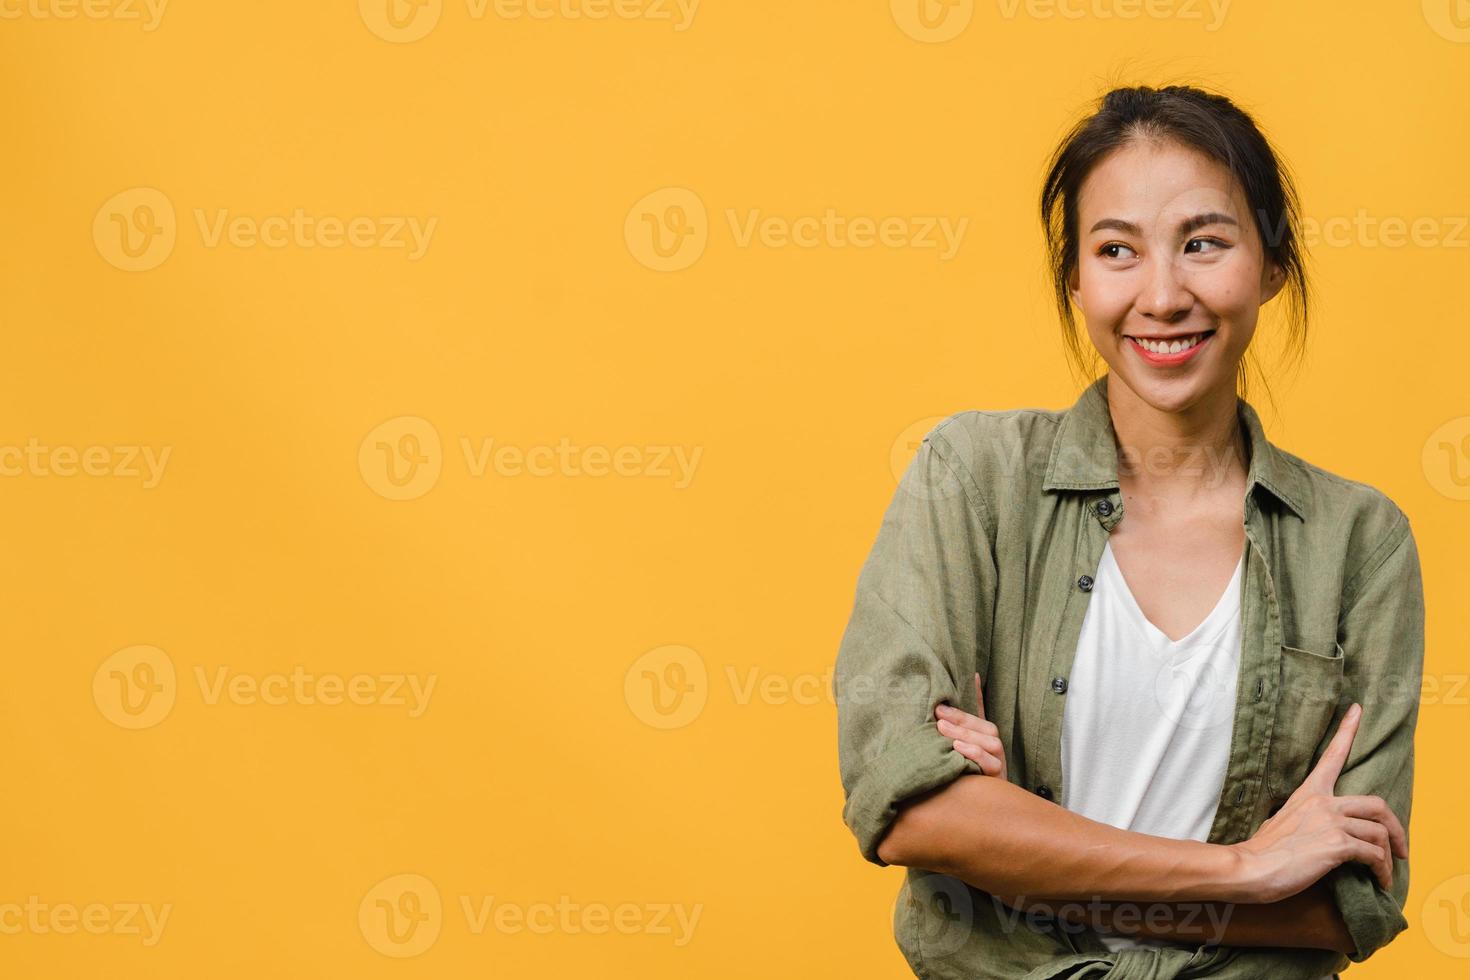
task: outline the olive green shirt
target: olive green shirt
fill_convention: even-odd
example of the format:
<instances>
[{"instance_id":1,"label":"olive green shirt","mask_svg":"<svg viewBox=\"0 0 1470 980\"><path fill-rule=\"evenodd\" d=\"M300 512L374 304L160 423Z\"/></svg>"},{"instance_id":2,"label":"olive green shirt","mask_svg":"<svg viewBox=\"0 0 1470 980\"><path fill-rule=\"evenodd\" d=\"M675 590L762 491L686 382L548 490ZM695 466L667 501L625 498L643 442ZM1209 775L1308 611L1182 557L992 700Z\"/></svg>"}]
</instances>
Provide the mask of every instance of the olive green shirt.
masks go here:
<instances>
[{"instance_id":1,"label":"olive green shirt","mask_svg":"<svg viewBox=\"0 0 1470 980\"><path fill-rule=\"evenodd\" d=\"M845 820L866 860L884 866L876 851L901 801L981 770L936 729L933 710L941 701L975 713L974 672L982 674L986 718L999 727L1010 781L1054 802L1062 799L1061 733L1071 668L1092 584L1108 535L1126 516L1104 374L1067 410L968 411L945 420L927 436L901 481L858 579L854 608L839 649L834 676ZM1422 588L1416 543L1404 513L1380 491L1322 470L1268 443L1256 411L1242 398L1237 411L1249 446L1240 656L1228 765L1208 842L1226 845L1248 839L1303 781L1352 701L1363 704L1362 721L1336 787L1336 794L1382 796L1408 828L1424 637ZM896 940L916 975L925 978L1230 978L1316 980L1365 959L1404 929L1409 862L1395 858L1392 891L1382 890L1367 865L1345 862L1326 876L1357 949L1348 957L1326 950L1175 944L1110 952L1093 930L1061 920L1022 915L956 878L909 868L893 915ZM1199 465L1207 476L1214 461L1202 455Z\"/></svg>"}]
</instances>

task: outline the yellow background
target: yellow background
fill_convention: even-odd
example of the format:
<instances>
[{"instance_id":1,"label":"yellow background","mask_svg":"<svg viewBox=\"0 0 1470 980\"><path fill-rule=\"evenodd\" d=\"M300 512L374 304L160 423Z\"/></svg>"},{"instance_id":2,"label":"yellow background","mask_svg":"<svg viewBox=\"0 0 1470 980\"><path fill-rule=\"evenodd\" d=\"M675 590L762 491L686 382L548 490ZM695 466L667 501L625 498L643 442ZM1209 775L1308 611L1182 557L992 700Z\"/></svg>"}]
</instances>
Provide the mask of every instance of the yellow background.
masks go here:
<instances>
[{"instance_id":1,"label":"yellow background","mask_svg":"<svg viewBox=\"0 0 1470 980\"><path fill-rule=\"evenodd\" d=\"M888 928L901 871L865 865L843 825L828 677L856 578L918 423L966 408L1063 407L1075 398L1046 289L1035 202L1045 156L1068 124L1110 83L1195 81L1224 89L1255 114L1296 170L1309 217L1430 220L1435 241L1391 247L1362 232L1313 251L1318 316L1309 361L1296 380L1273 374L1278 411L1256 396L1272 439L1323 467L1382 488L1410 514L1421 546L1428 611L1427 676L1443 686L1421 711L1408 931L1353 976L1456 976L1470 954L1469 888L1461 754L1470 708L1465 659L1470 430L1464 288L1470 265L1465 105L1470 89L1470 13L1461 2L1232 2L1213 31L1207 3L1113 4L960 4L931 31L886 0L703 1L692 20L507 16L452 0L398 13L435 19L417 41L400 41L373 2L170 2L155 29L113 16L52 17L68 0L6 0L1 28L1 446L170 448L161 480L24 468L2 478L5 795L0 820L0 903L171 905L160 942L128 934L0 934L0 974L16 977L342 976L907 977ZM438 220L427 250L209 244L195 214L265 217L307 215ZM428 709L206 699L196 672L263 679L299 668L314 675L435 675ZM801 248L737 234L753 212L790 220L831 210L844 217L970 220L958 252L834 239ZM470 928L461 900L518 906L700 910L690 941L660 932ZM375 888L398 875L422 875L442 902L432 942L410 959L379 954L372 941ZM622 475L469 468L464 441L515 446L633 447L644 455ZM107 705L113 655L137 647L176 671L163 720L130 730ZM371 459L414 427L441 439L426 493L398 501ZM114 213L174 233L173 250L151 269L127 272L107 234ZM691 197L705 210L682 211L696 258L668 272L636 231ZM687 681L685 717L669 719L647 696L647 677ZM688 485L655 472L659 446L701 453ZM146 214L108 201L135 188L155 188L176 215Z\"/></svg>"}]
</instances>

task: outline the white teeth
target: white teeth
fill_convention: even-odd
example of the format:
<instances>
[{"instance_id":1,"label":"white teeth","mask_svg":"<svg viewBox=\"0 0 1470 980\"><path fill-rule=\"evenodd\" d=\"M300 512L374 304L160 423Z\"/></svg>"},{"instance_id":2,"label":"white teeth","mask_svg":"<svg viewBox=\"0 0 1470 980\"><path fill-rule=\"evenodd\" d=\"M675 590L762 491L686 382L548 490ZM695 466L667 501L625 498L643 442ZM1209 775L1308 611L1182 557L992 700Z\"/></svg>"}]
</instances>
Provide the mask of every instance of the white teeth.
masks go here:
<instances>
[{"instance_id":1,"label":"white teeth","mask_svg":"<svg viewBox=\"0 0 1470 980\"><path fill-rule=\"evenodd\" d=\"M1175 339L1171 341L1160 341L1138 338L1131 338L1137 343L1152 353L1161 354L1173 354L1185 351L1197 345L1203 339L1203 335L1193 335L1185 338Z\"/></svg>"}]
</instances>

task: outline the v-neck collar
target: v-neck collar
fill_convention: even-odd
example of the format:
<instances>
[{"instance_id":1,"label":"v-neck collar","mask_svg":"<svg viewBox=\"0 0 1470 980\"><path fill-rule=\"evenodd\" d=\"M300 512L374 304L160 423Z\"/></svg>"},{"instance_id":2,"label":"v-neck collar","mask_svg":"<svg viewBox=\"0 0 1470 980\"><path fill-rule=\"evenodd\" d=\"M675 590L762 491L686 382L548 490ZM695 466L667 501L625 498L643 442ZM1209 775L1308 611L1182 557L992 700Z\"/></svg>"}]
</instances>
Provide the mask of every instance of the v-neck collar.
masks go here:
<instances>
[{"instance_id":1,"label":"v-neck collar","mask_svg":"<svg viewBox=\"0 0 1470 980\"><path fill-rule=\"evenodd\" d=\"M1117 598L1148 637L1162 648L1172 652L1187 646L1212 640L1223 630L1233 609L1239 601L1241 580L1244 561L1244 550L1225 589L1205 618L1184 636L1176 640L1172 639L1148 619L1131 590L1111 548L1111 541L1105 544L1102 562L1110 566L1111 576L1117 584Z\"/></svg>"}]
</instances>

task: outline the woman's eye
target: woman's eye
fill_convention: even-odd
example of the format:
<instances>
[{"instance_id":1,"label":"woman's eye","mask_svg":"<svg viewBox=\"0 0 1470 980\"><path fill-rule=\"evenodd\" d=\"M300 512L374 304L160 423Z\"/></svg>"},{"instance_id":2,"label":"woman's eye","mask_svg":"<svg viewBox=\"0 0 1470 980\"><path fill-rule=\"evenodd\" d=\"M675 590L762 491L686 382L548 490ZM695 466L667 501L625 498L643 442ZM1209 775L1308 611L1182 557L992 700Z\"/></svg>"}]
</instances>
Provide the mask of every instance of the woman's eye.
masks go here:
<instances>
[{"instance_id":1,"label":"woman's eye","mask_svg":"<svg viewBox=\"0 0 1470 980\"><path fill-rule=\"evenodd\" d=\"M1217 238L1195 238L1186 244L1186 253L1197 254L1227 249L1231 246ZM1211 246L1208 248L1196 248L1196 246Z\"/></svg>"},{"instance_id":2,"label":"woman's eye","mask_svg":"<svg viewBox=\"0 0 1470 980\"><path fill-rule=\"evenodd\" d=\"M1098 254L1103 257L1113 259L1123 257L1119 251L1132 253L1132 249L1121 243L1111 242L1105 244L1098 249Z\"/></svg>"}]
</instances>

